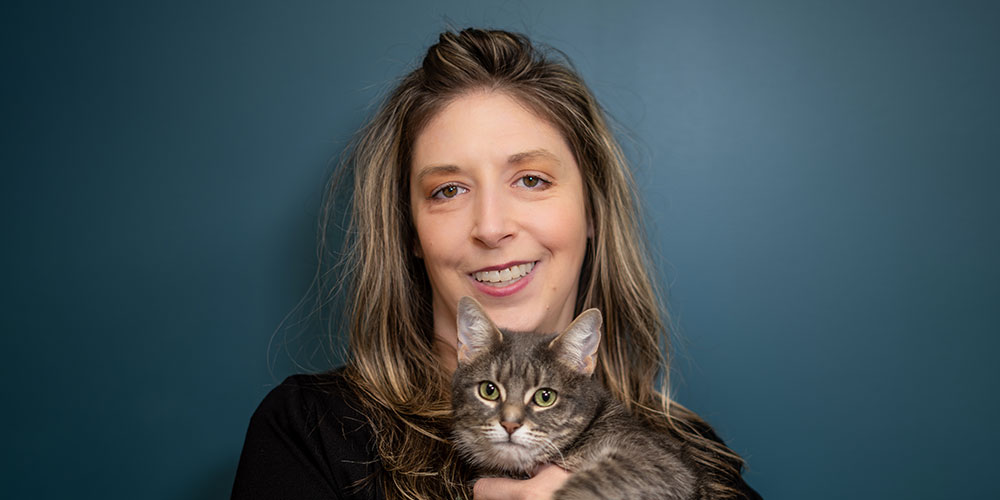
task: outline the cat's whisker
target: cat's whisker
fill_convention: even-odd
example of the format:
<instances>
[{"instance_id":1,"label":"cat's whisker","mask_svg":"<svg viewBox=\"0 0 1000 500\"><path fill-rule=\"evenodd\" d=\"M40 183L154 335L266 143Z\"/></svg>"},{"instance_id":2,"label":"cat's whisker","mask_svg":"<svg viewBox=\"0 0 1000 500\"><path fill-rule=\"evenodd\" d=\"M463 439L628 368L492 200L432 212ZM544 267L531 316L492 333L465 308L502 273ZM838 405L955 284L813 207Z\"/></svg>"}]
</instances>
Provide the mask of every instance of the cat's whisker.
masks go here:
<instances>
[{"instance_id":1,"label":"cat's whisker","mask_svg":"<svg viewBox=\"0 0 1000 500\"><path fill-rule=\"evenodd\" d=\"M560 449L556 446L552 440L543 436L538 436L538 438L541 443L550 447L556 451L560 458L560 463L565 463L566 461L565 457Z\"/></svg>"}]
</instances>

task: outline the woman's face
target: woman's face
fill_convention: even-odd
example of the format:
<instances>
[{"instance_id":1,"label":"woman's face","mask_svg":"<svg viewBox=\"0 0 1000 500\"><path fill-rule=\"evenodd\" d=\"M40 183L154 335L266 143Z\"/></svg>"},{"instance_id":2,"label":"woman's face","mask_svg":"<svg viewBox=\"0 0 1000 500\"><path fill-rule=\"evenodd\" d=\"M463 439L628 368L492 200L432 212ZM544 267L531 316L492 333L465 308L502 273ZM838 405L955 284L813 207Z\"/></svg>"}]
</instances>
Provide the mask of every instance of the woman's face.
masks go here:
<instances>
[{"instance_id":1,"label":"woman's face","mask_svg":"<svg viewBox=\"0 0 1000 500\"><path fill-rule=\"evenodd\" d=\"M582 176L573 155L559 131L504 93L486 91L467 94L454 100L434 117L416 138L411 164L410 202L418 240L414 250L423 260L431 282L435 333L438 339L453 348L455 343L457 304L462 295L477 298L497 325L512 330L558 332L571 322L589 228Z\"/></svg>"}]
</instances>

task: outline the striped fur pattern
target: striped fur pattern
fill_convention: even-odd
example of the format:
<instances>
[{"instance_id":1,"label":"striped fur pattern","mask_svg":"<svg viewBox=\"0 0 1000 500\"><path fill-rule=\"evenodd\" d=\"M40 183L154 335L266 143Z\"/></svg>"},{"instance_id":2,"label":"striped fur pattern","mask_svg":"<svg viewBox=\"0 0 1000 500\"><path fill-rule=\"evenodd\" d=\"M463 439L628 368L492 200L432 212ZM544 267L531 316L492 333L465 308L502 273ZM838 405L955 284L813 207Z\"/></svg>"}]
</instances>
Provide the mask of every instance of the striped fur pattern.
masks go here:
<instances>
[{"instance_id":1,"label":"striped fur pattern","mask_svg":"<svg viewBox=\"0 0 1000 500\"><path fill-rule=\"evenodd\" d=\"M602 320L596 308L583 313L563 333L549 335L498 330L475 300L463 298L459 305L459 365L453 378L454 440L457 451L483 476L527 477L541 464L554 463L574 473L554 497L558 500L595 499L691 499L701 497L698 478L681 448L670 438L648 428L634 417L592 376Z\"/></svg>"}]
</instances>

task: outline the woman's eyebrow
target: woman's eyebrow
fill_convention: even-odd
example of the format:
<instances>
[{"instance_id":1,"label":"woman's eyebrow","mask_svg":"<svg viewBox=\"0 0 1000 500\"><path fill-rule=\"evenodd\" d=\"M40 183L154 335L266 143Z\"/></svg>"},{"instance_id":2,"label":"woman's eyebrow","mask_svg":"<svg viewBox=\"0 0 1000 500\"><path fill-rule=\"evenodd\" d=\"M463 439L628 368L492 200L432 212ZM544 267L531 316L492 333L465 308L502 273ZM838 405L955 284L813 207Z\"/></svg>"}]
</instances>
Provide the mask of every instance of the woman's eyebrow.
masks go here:
<instances>
[{"instance_id":1,"label":"woman's eyebrow","mask_svg":"<svg viewBox=\"0 0 1000 500\"><path fill-rule=\"evenodd\" d=\"M460 171L459 167L452 165L437 165L423 168L418 172L415 178L415 183L419 184L427 176L435 174L452 174Z\"/></svg>"},{"instance_id":2,"label":"woman's eyebrow","mask_svg":"<svg viewBox=\"0 0 1000 500\"><path fill-rule=\"evenodd\" d=\"M557 164L561 163L557 156L546 149L541 148L538 149L517 153L508 157L508 163L514 165L525 162L538 159L543 159L552 161Z\"/></svg>"},{"instance_id":3,"label":"woman's eyebrow","mask_svg":"<svg viewBox=\"0 0 1000 500\"><path fill-rule=\"evenodd\" d=\"M557 164L561 164L559 158L551 152L543 148L512 154L507 159L508 164L515 165L533 160L541 159L551 161ZM460 168L454 165L434 165L422 168L417 173L415 177L415 182L420 183L425 177L436 174L451 174L459 172Z\"/></svg>"}]
</instances>

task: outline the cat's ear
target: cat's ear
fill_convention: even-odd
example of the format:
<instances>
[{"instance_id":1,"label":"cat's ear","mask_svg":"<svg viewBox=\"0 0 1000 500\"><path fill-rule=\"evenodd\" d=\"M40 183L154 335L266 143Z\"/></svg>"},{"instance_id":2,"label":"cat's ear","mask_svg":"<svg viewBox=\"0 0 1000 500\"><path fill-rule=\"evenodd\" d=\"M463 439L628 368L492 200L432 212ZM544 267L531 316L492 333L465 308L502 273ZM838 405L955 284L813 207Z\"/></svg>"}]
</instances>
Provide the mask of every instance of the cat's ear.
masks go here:
<instances>
[{"instance_id":1,"label":"cat's ear","mask_svg":"<svg viewBox=\"0 0 1000 500\"><path fill-rule=\"evenodd\" d=\"M457 324L458 340L457 346L458 362L463 363L470 362L494 343L502 340L502 333L488 317L480 304L474 299L470 297L462 297L458 304Z\"/></svg>"},{"instance_id":2,"label":"cat's ear","mask_svg":"<svg viewBox=\"0 0 1000 500\"><path fill-rule=\"evenodd\" d=\"M554 350L558 359L571 368L585 375L591 375L596 367L597 351L601 337L602 316L599 310L591 308L583 312L561 333L549 344L550 349Z\"/></svg>"}]
</instances>

